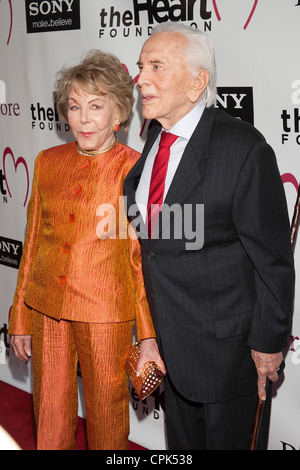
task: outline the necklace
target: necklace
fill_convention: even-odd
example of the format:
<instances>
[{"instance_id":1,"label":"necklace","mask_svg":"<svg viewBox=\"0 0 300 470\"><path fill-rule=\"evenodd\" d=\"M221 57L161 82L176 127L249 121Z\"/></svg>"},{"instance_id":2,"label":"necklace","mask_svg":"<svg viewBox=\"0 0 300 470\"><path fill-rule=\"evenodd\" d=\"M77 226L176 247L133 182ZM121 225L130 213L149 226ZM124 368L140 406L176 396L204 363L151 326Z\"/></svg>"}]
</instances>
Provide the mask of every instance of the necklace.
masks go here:
<instances>
[{"instance_id":1,"label":"necklace","mask_svg":"<svg viewBox=\"0 0 300 470\"><path fill-rule=\"evenodd\" d=\"M82 154L90 156L94 156L102 154L107 152L113 148L118 142L118 138L119 137L115 136L115 140L113 144L109 147L101 151L90 151L82 149L78 144L78 149Z\"/></svg>"}]
</instances>

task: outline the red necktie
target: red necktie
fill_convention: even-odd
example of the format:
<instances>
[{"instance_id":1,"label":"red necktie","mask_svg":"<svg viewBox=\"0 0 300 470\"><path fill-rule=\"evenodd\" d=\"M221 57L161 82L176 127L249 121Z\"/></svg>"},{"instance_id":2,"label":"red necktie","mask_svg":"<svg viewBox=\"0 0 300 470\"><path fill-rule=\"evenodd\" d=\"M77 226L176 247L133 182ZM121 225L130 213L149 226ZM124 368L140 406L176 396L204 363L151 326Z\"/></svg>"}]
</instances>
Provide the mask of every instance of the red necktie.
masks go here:
<instances>
[{"instance_id":1,"label":"red necktie","mask_svg":"<svg viewBox=\"0 0 300 470\"><path fill-rule=\"evenodd\" d=\"M152 171L151 177L147 210L147 215L148 231L150 239L151 239L154 233L163 200L165 181L170 153L170 147L176 140L178 136L162 131L158 152L155 158Z\"/></svg>"}]
</instances>

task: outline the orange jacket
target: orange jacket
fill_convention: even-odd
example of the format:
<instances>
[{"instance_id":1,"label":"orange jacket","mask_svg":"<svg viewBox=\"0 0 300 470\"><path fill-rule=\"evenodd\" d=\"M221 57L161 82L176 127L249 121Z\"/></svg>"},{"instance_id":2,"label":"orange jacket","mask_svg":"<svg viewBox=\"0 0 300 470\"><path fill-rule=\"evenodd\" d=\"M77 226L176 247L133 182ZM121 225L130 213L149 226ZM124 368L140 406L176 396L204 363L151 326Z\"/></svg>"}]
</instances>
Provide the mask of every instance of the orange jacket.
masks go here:
<instances>
[{"instance_id":1,"label":"orange jacket","mask_svg":"<svg viewBox=\"0 0 300 470\"><path fill-rule=\"evenodd\" d=\"M137 335L139 339L155 336L154 330L145 292L142 274L140 246L138 240L128 233L131 228L128 224L124 207L123 192L123 182L127 174L139 157L139 153L119 143L110 151L95 157L88 157L78 154L77 145L73 142L42 151L36 159L34 173L32 192L28 208L28 225L18 277L17 286L10 318L9 334L31 334L31 308L56 319L64 319L77 321L106 323L127 321L136 318Z\"/></svg>"}]
</instances>

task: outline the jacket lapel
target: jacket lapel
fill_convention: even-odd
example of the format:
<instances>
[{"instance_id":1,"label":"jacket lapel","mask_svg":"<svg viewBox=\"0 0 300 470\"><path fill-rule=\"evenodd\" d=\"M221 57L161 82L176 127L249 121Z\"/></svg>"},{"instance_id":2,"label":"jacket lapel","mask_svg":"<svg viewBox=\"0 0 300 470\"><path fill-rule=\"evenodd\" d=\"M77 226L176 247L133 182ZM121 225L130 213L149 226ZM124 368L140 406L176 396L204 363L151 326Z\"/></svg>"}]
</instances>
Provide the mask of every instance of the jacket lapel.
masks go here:
<instances>
[{"instance_id":1,"label":"jacket lapel","mask_svg":"<svg viewBox=\"0 0 300 470\"><path fill-rule=\"evenodd\" d=\"M140 158L136 163L127 176L124 182L124 193L127 198L127 206L128 214L132 224L138 233L140 237L145 243L149 243L148 232L141 215L138 209L135 198L135 194L145 163L146 159L151 148L161 129L161 125L156 125L148 131L148 136L142 154Z\"/></svg>"},{"instance_id":2,"label":"jacket lapel","mask_svg":"<svg viewBox=\"0 0 300 470\"><path fill-rule=\"evenodd\" d=\"M209 138L216 111L214 108L206 108L190 140L187 145L175 174L168 192L165 199L164 204L170 207L175 204L183 204L185 200L202 179L201 168L202 163L206 161L209 156ZM146 144L140 158L128 175L124 184L124 190L127 197L128 208L133 212L130 213L138 215L135 198L135 192L144 167L147 156L155 140L161 129L160 125L155 125L149 132ZM140 215L136 220L140 225L138 229L144 242L150 246L158 239L156 238L150 241L147 234L147 230ZM171 220L167 217L163 217L164 207L160 215L159 223L160 233ZM136 227L134 219L131 223ZM171 217L175 216L172 211Z\"/></svg>"},{"instance_id":3,"label":"jacket lapel","mask_svg":"<svg viewBox=\"0 0 300 470\"><path fill-rule=\"evenodd\" d=\"M183 203L186 198L192 191L202 178L201 173L201 165L209 156L209 137L212 125L213 117L212 110L206 108L190 140L187 145L175 174L171 185L165 199L165 204L170 205L174 203Z\"/></svg>"},{"instance_id":4,"label":"jacket lapel","mask_svg":"<svg viewBox=\"0 0 300 470\"><path fill-rule=\"evenodd\" d=\"M191 138L186 147L164 202L164 204L170 208L174 204L174 212L172 211L169 217L163 217L164 209L163 207L162 209L159 222L160 234L164 229L176 212L176 204L181 205L200 182L203 176L201 172L201 165L209 158L209 138L215 114L214 109L206 108Z\"/></svg>"}]
</instances>

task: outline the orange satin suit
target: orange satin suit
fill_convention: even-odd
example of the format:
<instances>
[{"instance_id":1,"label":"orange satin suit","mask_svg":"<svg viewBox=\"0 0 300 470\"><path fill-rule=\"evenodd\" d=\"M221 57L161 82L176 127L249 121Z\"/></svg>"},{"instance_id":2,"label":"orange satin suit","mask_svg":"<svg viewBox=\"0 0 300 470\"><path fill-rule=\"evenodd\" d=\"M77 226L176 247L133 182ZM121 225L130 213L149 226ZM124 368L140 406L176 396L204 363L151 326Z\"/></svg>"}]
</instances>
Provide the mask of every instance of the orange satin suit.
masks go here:
<instances>
[{"instance_id":1,"label":"orange satin suit","mask_svg":"<svg viewBox=\"0 0 300 470\"><path fill-rule=\"evenodd\" d=\"M35 162L32 192L28 208L28 225L18 277L17 286L9 323L9 333L15 335L33 334L34 399L38 433L38 448L73 448L75 419L77 415L77 387L75 391L77 353L79 357L84 386L89 448L126 448L128 435L128 381L124 369L125 359L132 342L132 328L135 319L138 339L143 339L155 336L144 287L139 243L130 230L126 217L123 195L123 181L139 157L138 153L119 142L112 150L94 157L84 156L78 153L77 144L73 142L42 151ZM60 420L61 436L52 436L51 423L58 429ZM97 402L97 411L92 407L91 402ZM119 386L114 386L118 375ZM69 409L67 403L72 402Z\"/></svg>"}]
</instances>

